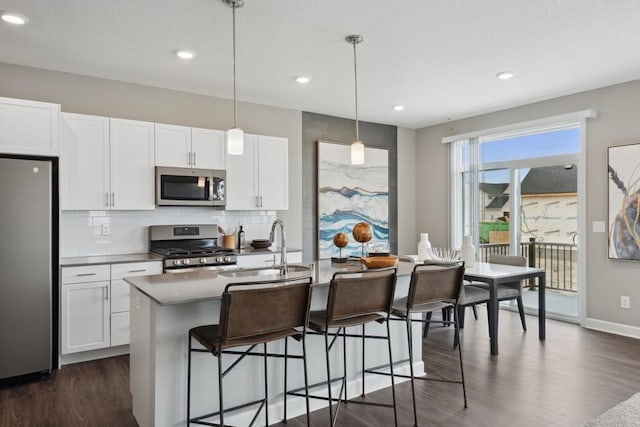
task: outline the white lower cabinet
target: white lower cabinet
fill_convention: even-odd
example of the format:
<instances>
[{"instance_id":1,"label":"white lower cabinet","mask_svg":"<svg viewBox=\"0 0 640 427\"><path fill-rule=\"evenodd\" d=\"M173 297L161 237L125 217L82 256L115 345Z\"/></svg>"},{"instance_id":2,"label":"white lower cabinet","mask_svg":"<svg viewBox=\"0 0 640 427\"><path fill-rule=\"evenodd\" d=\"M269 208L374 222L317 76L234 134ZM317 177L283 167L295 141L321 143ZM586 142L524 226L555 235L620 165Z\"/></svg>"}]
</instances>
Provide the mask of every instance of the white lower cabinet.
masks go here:
<instances>
[{"instance_id":1,"label":"white lower cabinet","mask_svg":"<svg viewBox=\"0 0 640 427\"><path fill-rule=\"evenodd\" d=\"M61 355L129 344L129 334L130 286L122 278L130 276L162 274L162 265L160 261L74 267L63 267L61 271Z\"/></svg>"},{"instance_id":2,"label":"white lower cabinet","mask_svg":"<svg viewBox=\"0 0 640 427\"><path fill-rule=\"evenodd\" d=\"M110 326L109 281L92 282L69 284L63 284L62 288L61 333L62 343L61 350L62 354L66 354L109 347L110 343Z\"/></svg>"}]
</instances>

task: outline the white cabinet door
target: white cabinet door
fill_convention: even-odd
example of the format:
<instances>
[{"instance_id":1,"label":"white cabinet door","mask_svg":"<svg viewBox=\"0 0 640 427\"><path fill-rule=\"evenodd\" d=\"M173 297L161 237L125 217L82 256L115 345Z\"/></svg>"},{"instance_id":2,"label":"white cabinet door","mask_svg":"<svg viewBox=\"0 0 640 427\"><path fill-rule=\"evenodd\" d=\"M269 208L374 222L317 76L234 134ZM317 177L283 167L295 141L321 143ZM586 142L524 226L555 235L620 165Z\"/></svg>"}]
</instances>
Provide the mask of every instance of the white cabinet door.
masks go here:
<instances>
[{"instance_id":1,"label":"white cabinet door","mask_svg":"<svg viewBox=\"0 0 640 427\"><path fill-rule=\"evenodd\" d=\"M225 158L226 154L225 133L224 131L208 129L192 128L191 133L192 160L191 164L194 168L205 169L225 169L226 163Z\"/></svg>"},{"instance_id":2,"label":"white cabinet door","mask_svg":"<svg viewBox=\"0 0 640 427\"><path fill-rule=\"evenodd\" d=\"M191 128L187 127L155 123L155 165L159 166L174 167L191 167L192 161L191 138Z\"/></svg>"},{"instance_id":3,"label":"white cabinet door","mask_svg":"<svg viewBox=\"0 0 640 427\"><path fill-rule=\"evenodd\" d=\"M112 202L111 209L126 210L142 210L155 208L154 133L154 123L117 119L110 119L110 167L111 173L110 177Z\"/></svg>"},{"instance_id":4,"label":"white cabinet door","mask_svg":"<svg viewBox=\"0 0 640 427\"><path fill-rule=\"evenodd\" d=\"M8 98L0 98L0 153L6 153L32 155L59 156L59 135L60 105L56 104Z\"/></svg>"},{"instance_id":5,"label":"white cabinet door","mask_svg":"<svg viewBox=\"0 0 640 427\"><path fill-rule=\"evenodd\" d=\"M61 353L66 354L108 347L110 346L110 334L109 281L71 284L61 286L62 293L61 312L61 336L62 344Z\"/></svg>"},{"instance_id":6,"label":"white cabinet door","mask_svg":"<svg viewBox=\"0 0 640 427\"><path fill-rule=\"evenodd\" d=\"M60 153L60 176L61 208L69 210L101 210L108 209L110 204L109 193L109 119L105 117L62 113L62 137Z\"/></svg>"},{"instance_id":7,"label":"white cabinet door","mask_svg":"<svg viewBox=\"0 0 640 427\"><path fill-rule=\"evenodd\" d=\"M262 210L288 210L288 139L279 137L263 136L258 136L258 168L259 208Z\"/></svg>"},{"instance_id":8,"label":"white cabinet door","mask_svg":"<svg viewBox=\"0 0 640 427\"><path fill-rule=\"evenodd\" d=\"M243 155L226 155L227 165L226 194L227 194L226 205L226 210L254 210L258 209L257 160L258 153L257 148L257 135L245 134L244 139L244 151Z\"/></svg>"}]
</instances>

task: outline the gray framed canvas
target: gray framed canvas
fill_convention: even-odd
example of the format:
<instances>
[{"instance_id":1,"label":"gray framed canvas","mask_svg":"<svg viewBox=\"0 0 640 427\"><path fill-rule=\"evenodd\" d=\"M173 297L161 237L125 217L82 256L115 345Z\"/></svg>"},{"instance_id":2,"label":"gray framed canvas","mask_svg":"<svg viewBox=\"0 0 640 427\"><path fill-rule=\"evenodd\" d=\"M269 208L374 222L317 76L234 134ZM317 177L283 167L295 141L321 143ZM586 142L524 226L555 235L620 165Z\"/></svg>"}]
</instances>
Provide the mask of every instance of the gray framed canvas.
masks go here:
<instances>
[{"instance_id":1,"label":"gray framed canvas","mask_svg":"<svg viewBox=\"0 0 640 427\"><path fill-rule=\"evenodd\" d=\"M608 205L609 241L608 255L610 259L640 260L640 143L626 145L608 147Z\"/></svg>"},{"instance_id":2,"label":"gray framed canvas","mask_svg":"<svg viewBox=\"0 0 640 427\"><path fill-rule=\"evenodd\" d=\"M338 256L338 249L333 244L333 236L340 231L349 237L349 243L342 251L342 257L361 255L361 244L355 241L351 233L354 225L362 221L369 223L373 232L372 244L389 244L389 213L388 150L365 147L365 165L350 165L350 146L343 144L326 141L318 141L318 191L317 195L318 225L318 259L325 259Z\"/></svg>"}]
</instances>

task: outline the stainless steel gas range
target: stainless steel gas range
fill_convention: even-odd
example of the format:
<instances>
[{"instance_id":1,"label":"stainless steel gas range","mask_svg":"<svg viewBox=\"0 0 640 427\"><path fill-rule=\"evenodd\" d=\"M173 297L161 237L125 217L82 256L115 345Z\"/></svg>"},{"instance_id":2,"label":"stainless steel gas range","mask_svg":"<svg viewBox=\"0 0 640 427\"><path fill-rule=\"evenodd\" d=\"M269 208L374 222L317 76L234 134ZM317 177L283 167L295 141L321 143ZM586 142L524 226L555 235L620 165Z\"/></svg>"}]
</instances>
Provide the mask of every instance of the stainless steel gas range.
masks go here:
<instances>
[{"instance_id":1,"label":"stainless steel gas range","mask_svg":"<svg viewBox=\"0 0 640 427\"><path fill-rule=\"evenodd\" d=\"M201 269L217 270L237 268L237 258L235 249L224 248L217 245L218 233L217 225L206 224L204 225L165 225L149 227L150 252L163 257L163 272L168 273L186 272Z\"/></svg>"}]
</instances>

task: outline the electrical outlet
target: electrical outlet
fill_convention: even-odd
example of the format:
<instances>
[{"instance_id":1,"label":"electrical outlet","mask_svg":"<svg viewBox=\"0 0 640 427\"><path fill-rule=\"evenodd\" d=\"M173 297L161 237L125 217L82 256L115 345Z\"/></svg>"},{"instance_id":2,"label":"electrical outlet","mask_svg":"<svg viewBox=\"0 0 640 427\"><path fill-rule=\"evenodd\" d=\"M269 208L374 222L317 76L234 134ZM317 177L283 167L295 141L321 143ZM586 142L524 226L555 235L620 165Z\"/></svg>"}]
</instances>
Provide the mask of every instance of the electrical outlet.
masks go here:
<instances>
[{"instance_id":1,"label":"electrical outlet","mask_svg":"<svg viewBox=\"0 0 640 427\"><path fill-rule=\"evenodd\" d=\"M110 235L110 230L109 223L103 223L101 226L101 235L106 236Z\"/></svg>"},{"instance_id":2,"label":"electrical outlet","mask_svg":"<svg viewBox=\"0 0 640 427\"><path fill-rule=\"evenodd\" d=\"M630 297L628 296L621 296L620 299L620 307L626 309L630 309Z\"/></svg>"},{"instance_id":3,"label":"electrical outlet","mask_svg":"<svg viewBox=\"0 0 640 427\"><path fill-rule=\"evenodd\" d=\"M603 221L593 221L592 225L594 234L595 233L604 233L605 231L605 222Z\"/></svg>"}]
</instances>

